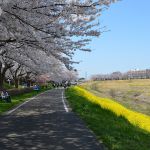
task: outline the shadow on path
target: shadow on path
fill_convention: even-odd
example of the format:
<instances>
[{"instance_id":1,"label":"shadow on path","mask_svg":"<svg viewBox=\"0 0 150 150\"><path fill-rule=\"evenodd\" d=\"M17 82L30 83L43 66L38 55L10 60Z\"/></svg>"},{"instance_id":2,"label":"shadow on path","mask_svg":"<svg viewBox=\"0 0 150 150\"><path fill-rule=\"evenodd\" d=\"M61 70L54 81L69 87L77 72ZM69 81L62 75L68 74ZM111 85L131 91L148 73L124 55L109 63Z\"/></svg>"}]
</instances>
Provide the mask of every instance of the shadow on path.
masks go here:
<instances>
[{"instance_id":1,"label":"shadow on path","mask_svg":"<svg viewBox=\"0 0 150 150\"><path fill-rule=\"evenodd\" d=\"M44 112L42 113L33 113L29 115L19 115L20 110L12 115L8 115L2 116L0 118L0 150L102 150L103 148L102 147L97 141L93 134L86 128L84 124L75 114L71 112L67 113L66 112L62 110L58 111L52 110L54 111L48 111L48 113L43 113L46 112L45 108L46 109L48 110L51 108L44 106L42 109L42 103L39 103L41 101L41 98L35 102L33 101L24 106L21 111L26 110L25 108L27 107L34 110L36 108L37 110L37 105L38 103L40 104L41 108ZM52 106L52 103L56 104L56 100L53 100L54 102L50 101ZM33 106L34 102L36 107Z\"/></svg>"}]
</instances>

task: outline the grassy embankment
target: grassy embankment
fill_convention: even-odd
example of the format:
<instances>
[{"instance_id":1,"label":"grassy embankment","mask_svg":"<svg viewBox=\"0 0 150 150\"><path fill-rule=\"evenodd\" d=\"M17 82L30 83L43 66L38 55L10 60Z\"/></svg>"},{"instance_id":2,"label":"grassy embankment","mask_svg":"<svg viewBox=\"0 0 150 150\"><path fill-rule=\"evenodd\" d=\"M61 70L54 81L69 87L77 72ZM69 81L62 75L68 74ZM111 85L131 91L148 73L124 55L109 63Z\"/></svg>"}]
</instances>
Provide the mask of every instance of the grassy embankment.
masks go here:
<instances>
[{"instance_id":1,"label":"grassy embankment","mask_svg":"<svg viewBox=\"0 0 150 150\"><path fill-rule=\"evenodd\" d=\"M113 109L116 110L117 112L118 113L112 112L108 107L114 108L111 106L115 105L115 103L111 103L109 100L101 99L95 96L87 91L84 90L79 88L71 88L66 91L66 92L69 102L74 111L83 119L91 130L93 130L99 140L103 142L109 150L149 150L150 146L150 133L143 130L138 127L133 125L126 119L120 114L119 116L119 113L125 113L120 108L119 110L120 105L115 107L118 109ZM131 113L131 120L135 120L132 117L134 114ZM142 123L142 119L140 122ZM99 102L100 99L100 104Z\"/></svg>"},{"instance_id":2,"label":"grassy embankment","mask_svg":"<svg viewBox=\"0 0 150 150\"><path fill-rule=\"evenodd\" d=\"M19 95L15 96L13 96L11 97L12 101L12 103L7 103L0 101L0 114L1 114L9 110L17 105L18 105L23 102L27 100L27 99L35 96L39 94L52 88L51 86L46 89L47 88L41 88L41 90L37 93L38 92L33 90L32 92Z\"/></svg>"},{"instance_id":3,"label":"grassy embankment","mask_svg":"<svg viewBox=\"0 0 150 150\"><path fill-rule=\"evenodd\" d=\"M140 79L136 80L125 80L101 81L93 81L82 84L83 87L93 93L100 97L113 99L113 100L118 102L124 106L128 108L144 114L150 115L150 79Z\"/></svg>"}]
</instances>

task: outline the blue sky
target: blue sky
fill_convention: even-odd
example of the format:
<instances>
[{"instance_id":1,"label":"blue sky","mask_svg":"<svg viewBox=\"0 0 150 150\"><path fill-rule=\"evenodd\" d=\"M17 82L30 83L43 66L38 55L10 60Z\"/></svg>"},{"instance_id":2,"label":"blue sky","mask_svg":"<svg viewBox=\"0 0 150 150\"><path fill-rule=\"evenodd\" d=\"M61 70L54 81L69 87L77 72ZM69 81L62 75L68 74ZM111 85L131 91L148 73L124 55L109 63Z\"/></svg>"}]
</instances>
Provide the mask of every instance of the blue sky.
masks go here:
<instances>
[{"instance_id":1,"label":"blue sky","mask_svg":"<svg viewBox=\"0 0 150 150\"><path fill-rule=\"evenodd\" d=\"M73 60L79 61L83 61L81 63L75 66L79 72L80 77L88 77L94 74L105 73L110 73L114 71L119 71L123 72L127 71L131 69L143 69L150 68L150 0L122 0L122 1L114 4L110 6L109 10L104 11L100 19L101 26L106 26L110 31L102 34L99 38L94 38L92 42L91 42L89 46L93 51L89 53L87 52L77 52Z\"/></svg>"}]
</instances>

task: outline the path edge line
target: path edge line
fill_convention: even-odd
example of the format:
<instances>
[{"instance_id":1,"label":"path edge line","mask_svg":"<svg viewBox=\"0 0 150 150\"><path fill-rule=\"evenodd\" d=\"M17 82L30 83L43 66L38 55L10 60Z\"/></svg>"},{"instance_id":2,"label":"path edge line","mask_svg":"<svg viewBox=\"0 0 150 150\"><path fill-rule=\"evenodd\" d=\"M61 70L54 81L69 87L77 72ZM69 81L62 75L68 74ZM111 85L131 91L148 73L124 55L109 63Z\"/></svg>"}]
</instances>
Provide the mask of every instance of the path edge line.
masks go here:
<instances>
[{"instance_id":1,"label":"path edge line","mask_svg":"<svg viewBox=\"0 0 150 150\"><path fill-rule=\"evenodd\" d=\"M69 110L65 102L64 97L64 91L62 91L62 100L64 107L65 110L68 114Z\"/></svg>"},{"instance_id":2,"label":"path edge line","mask_svg":"<svg viewBox=\"0 0 150 150\"><path fill-rule=\"evenodd\" d=\"M50 90L43 92L33 97L25 99L27 100L14 108L10 110L3 114L5 115L9 115L14 112L18 109L22 107L22 106L26 104L37 97L49 91Z\"/></svg>"}]
</instances>

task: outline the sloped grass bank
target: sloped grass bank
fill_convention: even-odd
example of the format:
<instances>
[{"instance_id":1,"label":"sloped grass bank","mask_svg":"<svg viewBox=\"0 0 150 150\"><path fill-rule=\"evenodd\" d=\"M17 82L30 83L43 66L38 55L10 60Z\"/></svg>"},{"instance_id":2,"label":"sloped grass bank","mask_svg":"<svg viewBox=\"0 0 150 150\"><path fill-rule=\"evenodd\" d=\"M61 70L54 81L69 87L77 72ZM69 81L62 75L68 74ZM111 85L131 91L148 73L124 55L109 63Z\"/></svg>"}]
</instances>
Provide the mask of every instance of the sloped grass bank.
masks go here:
<instances>
[{"instance_id":1,"label":"sloped grass bank","mask_svg":"<svg viewBox=\"0 0 150 150\"><path fill-rule=\"evenodd\" d=\"M119 102L119 103L127 108L128 108L137 112L139 112L150 116L150 79L134 79L130 80L114 80L96 81L90 81L86 82L81 85L84 89L86 89L92 93L98 96L98 97L102 97L112 99L117 102Z\"/></svg>"},{"instance_id":2,"label":"sloped grass bank","mask_svg":"<svg viewBox=\"0 0 150 150\"><path fill-rule=\"evenodd\" d=\"M130 110L118 103L112 100L111 99L98 97L94 95L86 90L80 87L76 87L78 86L74 87L74 88L78 93L79 94L85 97L89 101L93 103L97 104L103 108L103 109L107 109L113 112L118 116L122 116L126 118L130 123L143 129L149 132L150 132L150 116L146 115Z\"/></svg>"},{"instance_id":3,"label":"sloped grass bank","mask_svg":"<svg viewBox=\"0 0 150 150\"><path fill-rule=\"evenodd\" d=\"M74 87L76 88L71 88L66 90L66 95L69 102L73 110L74 111L84 120L89 128L96 134L98 139L105 144L108 149L111 150L149 150L150 146L150 133L137 127L133 125L126 119L120 115L117 116L115 113L105 108L103 108L98 104L95 102L90 100L95 98L94 95L90 95L90 93L85 90L78 87Z\"/></svg>"},{"instance_id":4,"label":"sloped grass bank","mask_svg":"<svg viewBox=\"0 0 150 150\"><path fill-rule=\"evenodd\" d=\"M5 103L1 101L0 102L0 114L1 114L9 110L17 105L18 105L25 101L29 98L33 97L43 92L51 89L51 87L46 89L44 88L43 88L37 93L38 92L33 90L32 92L19 95L15 96L13 96L11 97L12 101L12 103Z\"/></svg>"}]
</instances>

